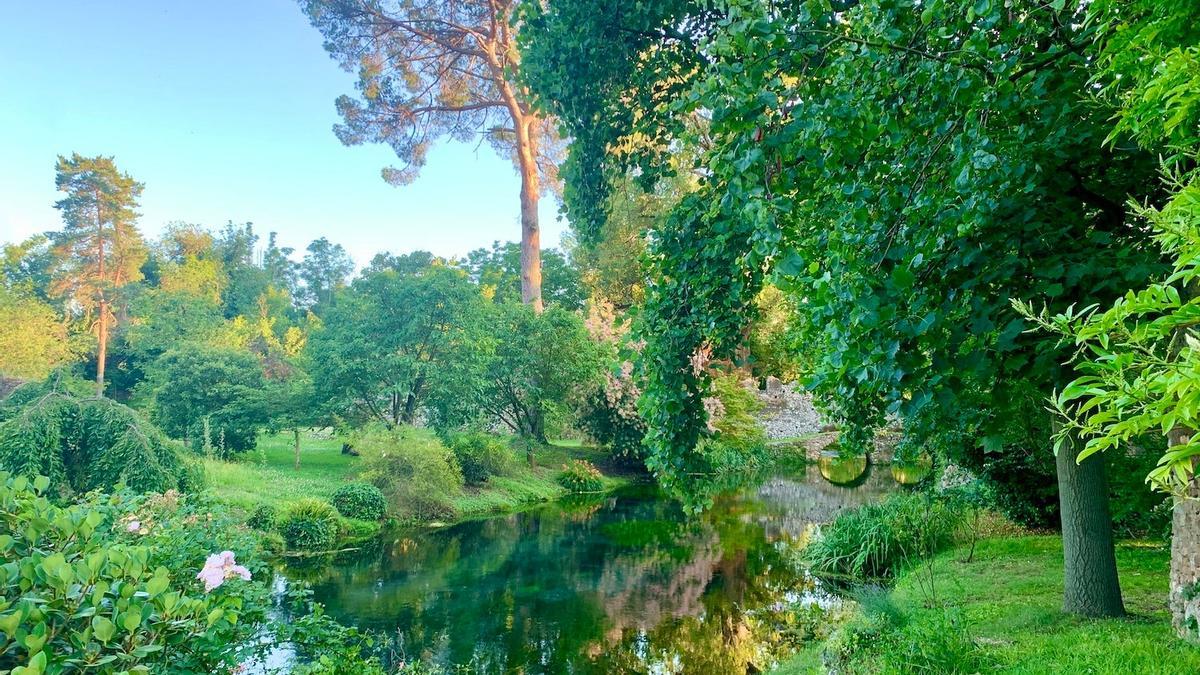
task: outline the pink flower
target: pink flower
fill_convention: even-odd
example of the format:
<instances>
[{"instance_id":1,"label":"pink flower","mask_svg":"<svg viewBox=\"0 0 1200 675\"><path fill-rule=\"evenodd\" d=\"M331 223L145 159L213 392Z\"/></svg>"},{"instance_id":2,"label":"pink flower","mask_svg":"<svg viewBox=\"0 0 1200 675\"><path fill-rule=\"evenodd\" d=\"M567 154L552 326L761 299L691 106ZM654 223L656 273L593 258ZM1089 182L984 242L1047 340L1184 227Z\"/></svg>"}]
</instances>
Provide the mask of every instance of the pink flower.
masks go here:
<instances>
[{"instance_id":1,"label":"pink flower","mask_svg":"<svg viewBox=\"0 0 1200 675\"><path fill-rule=\"evenodd\" d=\"M131 520L127 525L127 532L134 533L138 532L141 528L141 524L139 520Z\"/></svg>"},{"instance_id":2,"label":"pink flower","mask_svg":"<svg viewBox=\"0 0 1200 675\"><path fill-rule=\"evenodd\" d=\"M235 555L232 551L224 551L217 554L210 555L206 560L204 567L195 577L205 582L205 592L210 592L223 584L226 580L237 577L247 580L251 580L251 573L246 567L236 564Z\"/></svg>"}]
</instances>

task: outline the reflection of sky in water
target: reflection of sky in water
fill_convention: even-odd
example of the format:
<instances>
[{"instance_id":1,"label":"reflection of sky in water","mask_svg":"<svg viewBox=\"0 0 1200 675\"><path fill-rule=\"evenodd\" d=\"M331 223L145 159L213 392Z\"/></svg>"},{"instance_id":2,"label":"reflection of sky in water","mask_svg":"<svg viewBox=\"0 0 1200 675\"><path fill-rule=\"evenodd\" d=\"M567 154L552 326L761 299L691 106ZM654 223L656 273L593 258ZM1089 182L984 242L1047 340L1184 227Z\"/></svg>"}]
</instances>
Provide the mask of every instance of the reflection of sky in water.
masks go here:
<instances>
[{"instance_id":1,"label":"reflection of sky in water","mask_svg":"<svg viewBox=\"0 0 1200 675\"><path fill-rule=\"evenodd\" d=\"M789 547L803 541L812 523L830 519L838 510L875 499L896 485L885 471L876 471L856 489L833 486L812 471L797 477L772 479L755 489L722 498L706 513L691 517L650 488L637 488L593 502L548 505L530 512L465 523L442 530L385 538L380 547L342 558L328 568L302 572L332 616L344 622L401 635L407 658L422 657L447 666L462 664L477 672L743 672L750 662L761 667L770 661L775 635L758 616L783 602L807 601L825 606L831 599L795 568Z\"/></svg>"}]
</instances>

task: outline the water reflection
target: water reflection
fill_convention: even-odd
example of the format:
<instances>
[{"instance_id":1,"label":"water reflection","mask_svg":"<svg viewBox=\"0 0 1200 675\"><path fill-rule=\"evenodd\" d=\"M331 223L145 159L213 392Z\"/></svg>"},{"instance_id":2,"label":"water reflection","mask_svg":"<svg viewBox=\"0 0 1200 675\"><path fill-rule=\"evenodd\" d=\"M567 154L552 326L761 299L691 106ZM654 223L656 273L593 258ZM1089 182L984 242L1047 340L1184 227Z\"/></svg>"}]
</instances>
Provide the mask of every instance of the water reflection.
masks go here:
<instances>
[{"instance_id":1,"label":"water reflection","mask_svg":"<svg viewBox=\"0 0 1200 675\"><path fill-rule=\"evenodd\" d=\"M922 454L912 461L894 461L890 467L892 478L901 485L908 486L916 485L923 481L932 473L933 467L932 457L927 454Z\"/></svg>"},{"instance_id":2,"label":"water reflection","mask_svg":"<svg viewBox=\"0 0 1200 675\"><path fill-rule=\"evenodd\" d=\"M858 455L843 455L835 451L824 451L818 459L818 468L823 478L831 483L847 487L856 487L866 479L869 467L868 456L864 454Z\"/></svg>"},{"instance_id":3,"label":"water reflection","mask_svg":"<svg viewBox=\"0 0 1200 675\"><path fill-rule=\"evenodd\" d=\"M834 486L812 475L773 479L755 489L722 498L703 515L691 516L647 486L598 500L550 505L532 512L465 523L444 530L384 538L379 548L344 557L318 571L311 567L300 572L333 617L358 626L397 633L402 639L409 659L419 656L443 666L466 665L474 672L577 673L597 672L732 673L769 665L778 649L778 636L765 619L776 602L802 594L816 599L813 583L798 572L789 557L789 547L807 536L812 523L829 519L839 509L874 499L894 485L889 478L869 480L853 491Z\"/></svg>"}]
</instances>

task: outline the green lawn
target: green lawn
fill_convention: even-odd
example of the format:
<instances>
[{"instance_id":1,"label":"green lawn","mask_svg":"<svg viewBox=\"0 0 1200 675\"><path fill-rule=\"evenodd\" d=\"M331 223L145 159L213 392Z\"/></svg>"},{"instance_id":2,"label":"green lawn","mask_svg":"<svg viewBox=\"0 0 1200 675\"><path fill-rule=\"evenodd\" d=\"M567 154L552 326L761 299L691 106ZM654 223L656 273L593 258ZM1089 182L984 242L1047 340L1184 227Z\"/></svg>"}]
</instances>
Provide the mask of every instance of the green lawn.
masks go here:
<instances>
[{"instance_id":1,"label":"green lawn","mask_svg":"<svg viewBox=\"0 0 1200 675\"><path fill-rule=\"evenodd\" d=\"M1166 605L1169 551L1162 543L1122 542L1116 552L1128 618L1118 620L1087 620L1065 615L1060 611L1063 570L1061 540L1055 536L1026 536L981 541L974 562L964 563L965 552L961 549L939 555L933 566L937 601L960 611L974 640L991 666L986 672L1033 674L1050 673L1200 673L1200 649L1174 638ZM897 606L912 620L929 611L928 592L921 589L912 570L899 578L892 596ZM774 671L781 674L821 672L819 647L812 647ZM866 652L861 663L852 664L856 672L873 672L874 655Z\"/></svg>"},{"instance_id":2,"label":"green lawn","mask_svg":"<svg viewBox=\"0 0 1200 675\"><path fill-rule=\"evenodd\" d=\"M301 435L301 465L299 471L294 469L294 452L291 433L259 437L258 450L246 453L241 461L204 460L210 490L224 501L247 510L264 503L277 506L305 497L328 497L344 482L348 480L357 457L341 454L341 441L307 434Z\"/></svg>"},{"instance_id":3,"label":"green lawn","mask_svg":"<svg viewBox=\"0 0 1200 675\"><path fill-rule=\"evenodd\" d=\"M258 450L249 452L239 461L204 460L209 489L222 500L247 511L263 503L278 507L304 497L329 498L341 484L352 479L357 457L341 454L341 440L301 434L301 468L295 471L292 435L286 434L260 436ZM520 458L510 476L493 476L482 488L465 487L461 495L452 500L460 517L465 518L511 511L562 497L566 491L555 481L562 465L573 459L581 458L601 464L606 457L605 451L573 441L555 441L535 452L535 468L531 468ZM628 481L624 477L606 477L606 485L612 489Z\"/></svg>"}]
</instances>

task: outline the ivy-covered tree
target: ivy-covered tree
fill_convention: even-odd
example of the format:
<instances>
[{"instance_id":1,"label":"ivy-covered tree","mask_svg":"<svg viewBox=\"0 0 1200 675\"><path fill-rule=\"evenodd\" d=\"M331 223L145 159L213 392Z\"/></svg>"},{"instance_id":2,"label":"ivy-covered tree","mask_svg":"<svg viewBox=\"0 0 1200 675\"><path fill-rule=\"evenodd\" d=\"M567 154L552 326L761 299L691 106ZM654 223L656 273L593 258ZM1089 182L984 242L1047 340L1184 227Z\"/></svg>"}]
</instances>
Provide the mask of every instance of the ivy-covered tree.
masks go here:
<instances>
[{"instance_id":1,"label":"ivy-covered tree","mask_svg":"<svg viewBox=\"0 0 1200 675\"><path fill-rule=\"evenodd\" d=\"M646 385L641 405L648 423L649 464L669 486L688 472L705 429L708 360L732 357L741 345L757 292L768 278L796 297L803 339L813 352L809 384L845 428L844 445L862 448L889 411L903 419L908 442L937 447L1017 495L1028 495L1028 484L1050 489L1050 417L1040 410L1043 398L1071 377L1053 340L1023 335L1026 324L1009 304L1010 297L1048 296L1056 306L1110 299L1157 270L1158 258L1120 204L1127 193L1151 198L1153 163L1145 153L1103 146L1110 111L1086 101L1089 34L1074 17L1079 4L1050 3L1014 11L998 2L884 0L845 3L732 0L721 3L552 3L535 9L527 31L526 76L574 138L566 179L568 208L585 227L603 223L606 188L633 166L649 181L670 174L677 147L702 147L696 167L704 177L652 235L652 273L641 327ZM1067 562L1065 609L1088 615L1121 614L1102 461L1076 463L1064 454L1056 464ZM628 95L605 86L629 78Z\"/></svg>"},{"instance_id":2,"label":"ivy-covered tree","mask_svg":"<svg viewBox=\"0 0 1200 675\"><path fill-rule=\"evenodd\" d=\"M411 182L425 162L429 146L442 137L471 142L481 133L499 152L512 158L520 176L521 248L521 298L540 312L542 276L537 202L546 183L554 180L553 145L545 118L530 105L528 93L516 77L521 65L515 39L520 25L514 19L515 0L407 0L300 0L300 4L325 39L326 50L347 70L358 73L360 97L341 96L336 103L345 123L334 128L340 140L347 145L375 142L389 144L405 166L383 170L384 179L399 186Z\"/></svg>"},{"instance_id":3,"label":"ivy-covered tree","mask_svg":"<svg viewBox=\"0 0 1200 675\"><path fill-rule=\"evenodd\" d=\"M64 230L52 234L54 260L52 290L55 295L68 298L85 313L85 319L94 325L98 343L96 366L97 395L103 395L110 328L117 318L114 308L124 285L141 280L141 267L147 256L145 242L136 227L137 201L144 186L117 169L112 157L84 157L76 153L69 158L60 156L56 168L56 187L67 195L55 204L63 216Z\"/></svg>"}]
</instances>

